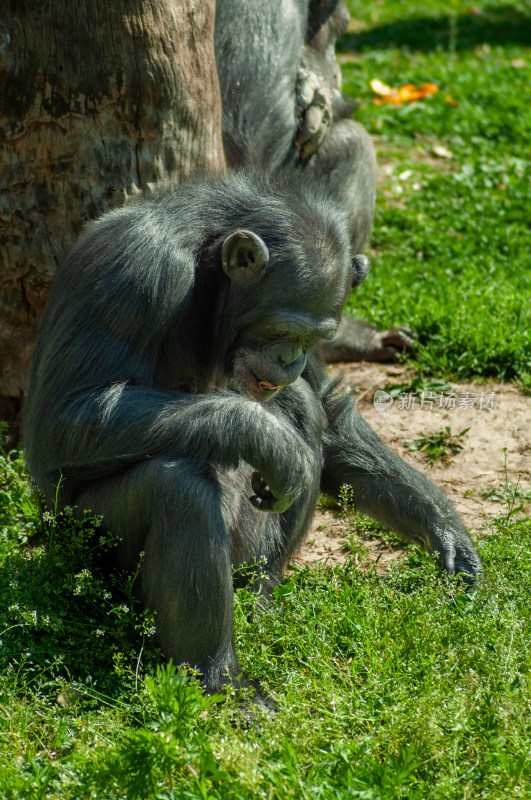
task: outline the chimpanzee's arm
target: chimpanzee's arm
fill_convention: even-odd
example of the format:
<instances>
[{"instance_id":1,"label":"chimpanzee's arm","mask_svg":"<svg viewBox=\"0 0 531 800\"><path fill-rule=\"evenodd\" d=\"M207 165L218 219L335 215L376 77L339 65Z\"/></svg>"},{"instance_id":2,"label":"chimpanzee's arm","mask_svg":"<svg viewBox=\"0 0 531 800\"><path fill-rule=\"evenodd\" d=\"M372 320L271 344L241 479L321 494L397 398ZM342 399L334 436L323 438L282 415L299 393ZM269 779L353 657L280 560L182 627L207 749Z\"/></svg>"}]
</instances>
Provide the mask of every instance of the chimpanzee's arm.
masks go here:
<instances>
[{"instance_id":1,"label":"chimpanzee's arm","mask_svg":"<svg viewBox=\"0 0 531 800\"><path fill-rule=\"evenodd\" d=\"M30 467L38 482L45 485L60 474L74 482L90 480L117 472L135 463L164 455L170 458L191 457L199 463L211 462L235 467L241 459L254 466L279 502L267 510L281 511L291 504L315 468L314 459L302 438L294 429L258 403L234 393L202 395L188 395L123 384L115 384L105 388L89 390L70 402L42 423L39 465L33 462L31 447L28 453Z\"/></svg>"},{"instance_id":2,"label":"chimpanzee's arm","mask_svg":"<svg viewBox=\"0 0 531 800\"><path fill-rule=\"evenodd\" d=\"M359 414L350 398L328 398L329 426L325 442L325 460L322 476L322 490L336 497L342 485L347 484L353 487L355 507L401 535L407 540L420 544L431 552L439 552L444 569L450 574L464 572L472 576L478 575L481 569L481 561L473 546L465 527L448 499L427 477L411 467L388 448Z\"/></svg>"}]
</instances>

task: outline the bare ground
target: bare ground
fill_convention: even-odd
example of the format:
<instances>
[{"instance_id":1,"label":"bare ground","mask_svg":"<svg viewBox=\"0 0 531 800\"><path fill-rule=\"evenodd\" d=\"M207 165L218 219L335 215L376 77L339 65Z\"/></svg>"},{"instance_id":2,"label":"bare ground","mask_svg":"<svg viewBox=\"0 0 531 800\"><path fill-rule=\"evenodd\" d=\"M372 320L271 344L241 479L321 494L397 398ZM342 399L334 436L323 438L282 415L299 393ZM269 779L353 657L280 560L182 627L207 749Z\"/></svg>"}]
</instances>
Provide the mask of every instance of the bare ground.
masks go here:
<instances>
[{"instance_id":1,"label":"bare ground","mask_svg":"<svg viewBox=\"0 0 531 800\"><path fill-rule=\"evenodd\" d=\"M413 466L427 473L451 498L473 536L488 533L489 520L506 510L502 503L484 499L481 494L482 489L499 486L507 478L528 491L531 487L531 397L522 394L515 385L490 382L479 384L453 384L435 402L421 405L418 398L403 396L384 406L376 406L373 399L375 391L389 385L408 381L414 374L404 366L369 364L364 362L332 368L333 372L341 371L345 388L357 395L359 411L387 444ZM310 531L295 561L300 564L315 562L340 563L352 556L344 544L348 526L334 511L318 508ZM454 435L469 427L462 451L452 457L449 465L437 461L431 469L421 452L412 452L403 446L404 441L433 433L449 425ZM390 561L400 556L404 548L389 546L379 539L363 539L370 560L380 573L385 572Z\"/></svg>"}]
</instances>

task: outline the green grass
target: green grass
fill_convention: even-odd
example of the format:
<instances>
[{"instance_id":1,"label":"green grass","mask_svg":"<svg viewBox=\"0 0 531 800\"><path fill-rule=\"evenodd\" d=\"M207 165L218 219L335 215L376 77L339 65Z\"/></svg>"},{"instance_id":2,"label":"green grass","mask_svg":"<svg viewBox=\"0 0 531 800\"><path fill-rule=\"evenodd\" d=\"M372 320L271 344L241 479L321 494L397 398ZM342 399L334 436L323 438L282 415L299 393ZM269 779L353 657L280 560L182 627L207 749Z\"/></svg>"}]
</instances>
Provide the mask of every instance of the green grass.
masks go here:
<instances>
[{"instance_id":1,"label":"green grass","mask_svg":"<svg viewBox=\"0 0 531 800\"><path fill-rule=\"evenodd\" d=\"M531 524L521 510L528 499L516 485L503 484L494 498L507 504L479 544L486 571L484 583L474 596L441 577L434 560L414 548L381 579L363 560L362 537L376 535L374 522L353 517L347 541L362 564L298 569L284 580L270 609L252 615L253 596L241 590L236 598L236 639L243 666L279 698L277 716L250 715L231 698L214 704L201 693L193 677L164 666L153 640L153 621L133 600L134 576L102 577L96 556L111 541L93 542L94 519L79 525L68 515L42 520L25 475L21 454L0 452L0 798L38 800L234 799L301 800L451 800L531 798ZM518 378L524 388L530 385L529 131L531 124L529 4L481 5L482 15L468 14L468 2L360 2L350 3L359 31L341 40L345 86L359 101L357 116L376 138L383 178L373 241L374 270L355 298L355 309L382 325L411 324L419 334L420 346L412 361L426 374ZM408 107L374 106L369 83L374 76L396 87L408 81L438 83L439 94ZM453 153L453 159L438 158L433 149L440 144ZM418 377L427 392L438 384ZM511 65L523 58L526 68Z\"/></svg>"},{"instance_id":2,"label":"green grass","mask_svg":"<svg viewBox=\"0 0 531 800\"><path fill-rule=\"evenodd\" d=\"M528 518L517 519L514 497L480 545L487 577L475 595L466 594L457 583L442 579L435 561L415 548L382 579L364 562L360 536L374 536L374 523L353 517L348 540L364 570L349 561L343 566L296 569L278 589L271 608L251 615L254 600L249 591L236 593L236 639L243 666L278 698L278 713L273 718L243 710L232 697L217 703L203 695L192 675L164 666L153 641L153 624L132 599L133 577L102 578L94 556L113 542L93 543L94 520L76 524L67 512L58 519L49 514L27 543L26 518L38 519L38 507L31 497L18 455L1 453L0 468L4 522L0 552L0 798L98 799L193 798L354 799L531 798L531 580L531 528Z\"/></svg>"},{"instance_id":3,"label":"green grass","mask_svg":"<svg viewBox=\"0 0 531 800\"><path fill-rule=\"evenodd\" d=\"M373 270L365 284L353 297L351 310L384 326L408 324L418 332L420 346L412 361L421 370L464 378L492 376L504 380L519 379L526 385L531 368L531 240L529 204L531 177L529 134L531 127L531 7L528 3L478 4L479 15L470 13L470 3L350 2L358 33L345 35L340 46L345 90L360 102L355 116L374 135L383 176L372 243ZM421 101L400 106L374 104L369 82L375 77L392 86L430 81L439 87L438 93ZM454 157L441 159L433 149L442 145Z\"/></svg>"}]
</instances>

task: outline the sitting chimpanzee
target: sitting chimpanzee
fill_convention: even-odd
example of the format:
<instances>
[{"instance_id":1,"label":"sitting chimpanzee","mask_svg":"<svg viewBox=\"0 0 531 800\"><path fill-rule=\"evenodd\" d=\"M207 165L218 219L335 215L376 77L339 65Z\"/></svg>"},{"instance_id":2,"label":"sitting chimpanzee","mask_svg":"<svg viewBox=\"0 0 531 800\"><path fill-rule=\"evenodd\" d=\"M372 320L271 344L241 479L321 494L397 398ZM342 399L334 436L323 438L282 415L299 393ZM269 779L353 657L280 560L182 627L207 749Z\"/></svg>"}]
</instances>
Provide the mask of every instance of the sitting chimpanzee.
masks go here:
<instances>
[{"instance_id":1,"label":"sitting chimpanzee","mask_svg":"<svg viewBox=\"0 0 531 800\"><path fill-rule=\"evenodd\" d=\"M341 93L341 72L335 56L335 42L348 24L349 12L344 0L218 0L216 6L215 43L217 65L223 102L223 140L229 166L250 166L269 171L284 167L314 175L348 213L352 251L358 254L367 243L373 220L376 185L376 164L372 143L364 127L352 119L352 100ZM344 314L334 339L320 346L321 353L327 361L368 359L376 362L392 359L398 350L413 346L412 333L408 327L382 331L363 321Z\"/></svg>"},{"instance_id":2,"label":"sitting chimpanzee","mask_svg":"<svg viewBox=\"0 0 531 800\"><path fill-rule=\"evenodd\" d=\"M350 289L365 279L367 260L351 256L348 217L322 190L294 175L255 176L241 171L161 191L109 213L88 228L56 276L40 324L25 412L25 432L28 464L48 503L93 510L121 540L116 557L120 567L133 570L142 550L141 595L146 605L156 612L157 637L167 657L199 667L210 692L230 679L243 681L233 645L233 566L262 563L255 589L267 597L308 528L320 489L335 497L344 483L352 485L356 506L415 543L437 552L446 571L477 575L481 564L467 533L448 500L425 478L392 453L358 414L351 397L336 394L316 352L316 344L333 336Z\"/></svg>"}]
</instances>

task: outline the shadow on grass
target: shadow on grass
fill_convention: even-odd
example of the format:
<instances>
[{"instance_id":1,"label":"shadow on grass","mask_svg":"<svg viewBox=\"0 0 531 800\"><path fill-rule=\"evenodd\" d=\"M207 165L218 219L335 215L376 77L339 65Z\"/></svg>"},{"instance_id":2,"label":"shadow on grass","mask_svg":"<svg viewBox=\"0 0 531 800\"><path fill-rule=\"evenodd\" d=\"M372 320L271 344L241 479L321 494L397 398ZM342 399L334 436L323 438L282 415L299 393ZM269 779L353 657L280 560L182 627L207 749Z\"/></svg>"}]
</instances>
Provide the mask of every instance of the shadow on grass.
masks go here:
<instances>
[{"instance_id":1,"label":"shadow on grass","mask_svg":"<svg viewBox=\"0 0 531 800\"><path fill-rule=\"evenodd\" d=\"M531 15L506 4L494 7L488 7L479 14L463 14L452 20L449 16L441 17L418 17L390 23L357 33L346 33L338 40L337 51L345 52L369 49L384 49L394 47L420 51L443 50L466 50L485 43L492 45L514 44L529 47L531 43Z\"/></svg>"},{"instance_id":2,"label":"shadow on grass","mask_svg":"<svg viewBox=\"0 0 531 800\"><path fill-rule=\"evenodd\" d=\"M19 685L50 683L52 687L63 682L79 682L97 687L97 692L115 696L129 690L142 663L155 662L160 654L152 644L153 622L132 597L132 576L109 575L94 565L94 553L73 545L66 538L56 541L53 546L15 549L6 555L0 568L0 670L2 674L17 673ZM84 523L79 526L86 539L81 541L79 530L73 532L82 545L86 545L92 535L92 527Z\"/></svg>"}]
</instances>

